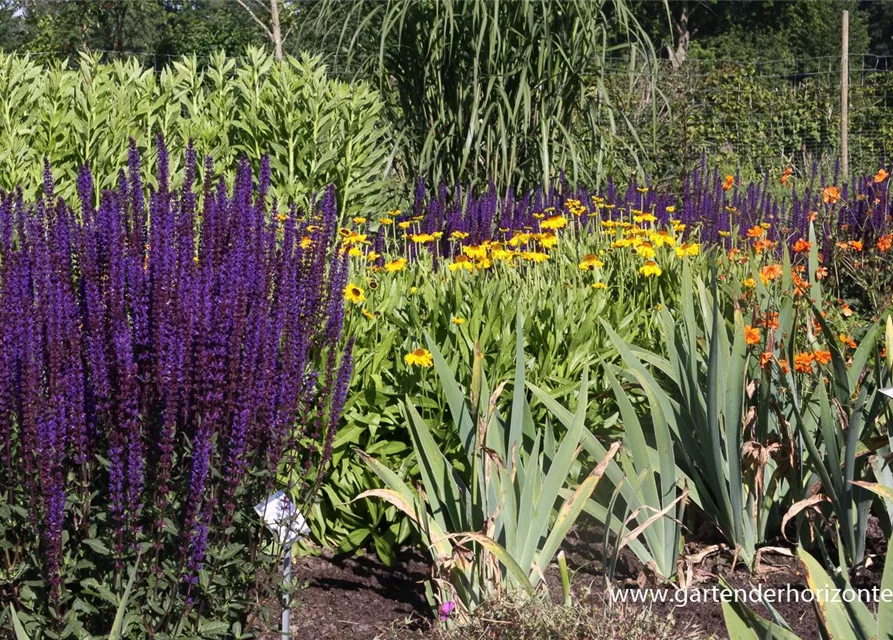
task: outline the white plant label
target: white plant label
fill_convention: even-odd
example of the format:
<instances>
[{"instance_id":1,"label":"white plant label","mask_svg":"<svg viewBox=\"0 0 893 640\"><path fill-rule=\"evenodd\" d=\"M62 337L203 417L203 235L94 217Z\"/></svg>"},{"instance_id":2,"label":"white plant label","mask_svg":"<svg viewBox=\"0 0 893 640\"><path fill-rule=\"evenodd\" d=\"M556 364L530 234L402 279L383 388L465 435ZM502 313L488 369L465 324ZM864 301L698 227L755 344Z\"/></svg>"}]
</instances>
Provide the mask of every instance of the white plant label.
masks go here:
<instances>
[{"instance_id":1,"label":"white plant label","mask_svg":"<svg viewBox=\"0 0 893 640\"><path fill-rule=\"evenodd\" d=\"M267 526L282 545L290 545L311 532L304 517L284 492L280 490L255 506L255 510L264 521Z\"/></svg>"},{"instance_id":2,"label":"white plant label","mask_svg":"<svg viewBox=\"0 0 893 640\"><path fill-rule=\"evenodd\" d=\"M880 389L880 392L885 395L891 398L893 398L893 387L889 387L889 388Z\"/></svg>"}]
</instances>

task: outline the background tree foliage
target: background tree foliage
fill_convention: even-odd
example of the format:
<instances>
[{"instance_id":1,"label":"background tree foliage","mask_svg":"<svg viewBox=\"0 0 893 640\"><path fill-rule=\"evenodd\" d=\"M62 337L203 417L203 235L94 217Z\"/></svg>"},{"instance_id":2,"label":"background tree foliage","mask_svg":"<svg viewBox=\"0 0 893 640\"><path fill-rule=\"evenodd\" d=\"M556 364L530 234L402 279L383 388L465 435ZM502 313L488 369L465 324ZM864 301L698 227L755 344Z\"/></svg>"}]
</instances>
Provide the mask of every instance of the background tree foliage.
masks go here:
<instances>
[{"instance_id":1,"label":"background tree foliage","mask_svg":"<svg viewBox=\"0 0 893 640\"><path fill-rule=\"evenodd\" d=\"M784 60L793 62L809 58L839 55L842 10L850 10L850 50L859 53L886 53L893 41L893 3L851 0L768 0L753 2L731 2L716 0L679 0L669 3L668 7L646 0L637 0L633 10L661 52L662 57L671 58L675 55L683 59Z\"/></svg>"},{"instance_id":2,"label":"background tree foliage","mask_svg":"<svg viewBox=\"0 0 893 640\"><path fill-rule=\"evenodd\" d=\"M791 59L839 55L840 14L845 8L851 12L851 51L893 54L893 3L867 0L773 0L737 2L714 0L676 0L667 5L653 0L629 0L630 11L652 39L661 57L669 57L669 52L685 45L688 56L730 59ZM219 49L239 55L247 44L269 45L267 37L234 0L0 0L0 47L7 51L16 49L66 54L84 47L100 50L177 55L189 54L206 55ZM330 37L333 29L353 34L367 16L386 3L373 0L279 0L283 19L300 36L285 40L286 52L306 50L332 58L339 54L339 37ZM330 30L306 29L322 5L326 6Z\"/></svg>"}]
</instances>

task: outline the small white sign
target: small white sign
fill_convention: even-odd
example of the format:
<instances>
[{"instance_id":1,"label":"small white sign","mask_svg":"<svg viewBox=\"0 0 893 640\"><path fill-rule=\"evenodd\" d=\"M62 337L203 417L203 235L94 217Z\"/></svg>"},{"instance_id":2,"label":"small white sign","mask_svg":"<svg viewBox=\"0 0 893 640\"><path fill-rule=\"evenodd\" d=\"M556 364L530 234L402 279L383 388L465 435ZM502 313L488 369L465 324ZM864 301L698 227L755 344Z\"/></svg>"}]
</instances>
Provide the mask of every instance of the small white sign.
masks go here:
<instances>
[{"instance_id":1,"label":"small white sign","mask_svg":"<svg viewBox=\"0 0 893 640\"><path fill-rule=\"evenodd\" d=\"M255 510L282 545L290 545L311 532L304 517L284 492L280 490L255 506Z\"/></svg>"},{"instance_id":2,"label":"small white sign","mask_svg":"<svg viewBox=\"0 0 893 640\"><path fill-rule=\"evenodd\" d=\"M880 389L880 392L885 395L891 398L893 398L893 387L889 387L889 388Z\"/></svg>"}]
</instances>

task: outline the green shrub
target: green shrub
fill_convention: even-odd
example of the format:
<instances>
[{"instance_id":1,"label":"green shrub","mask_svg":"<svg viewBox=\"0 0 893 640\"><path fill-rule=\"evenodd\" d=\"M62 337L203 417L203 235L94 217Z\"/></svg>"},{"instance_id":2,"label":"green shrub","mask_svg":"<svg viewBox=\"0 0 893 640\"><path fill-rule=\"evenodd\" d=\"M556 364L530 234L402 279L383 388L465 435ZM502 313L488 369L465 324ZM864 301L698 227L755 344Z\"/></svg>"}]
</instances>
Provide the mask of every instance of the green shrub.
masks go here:
<instances>
[{"instance_id":1,"label":"green shrub","mask_svg":"<svg viewBox=\"0 0 893 640\"><path fill-rule=\"evenodd\" d=\"M212 155L220 169L232 169L243 154L255 162L266 153L271 157L273 194L302 205L329 183L336 185L343 216L380 204L386 187L383 177L388 157L386 139L380 121L382 102L367 84L335 81L316 57L288 58L278 63L261 49L249 49L244 59L229 58L218 52L204 68L193 58L181 58L157 73L131 58L104 64L98 55L82 54L75 68L64 62L41 63L28 56L0 54L0 188L8 190L26 184L26 198L34 195L41 184L44 157L49 160L60 185L58 195L72 200L79 167L89 161L98 180L95 189L114 188L118 168L126 164L129 137L134 138L151 173L155 170L154 138L157 133L163 133L174 165L182 159L185 146L192 138L199 156ZM171 174L178 174L179 166L171 166Z\"/></svg>"}]
</instances>

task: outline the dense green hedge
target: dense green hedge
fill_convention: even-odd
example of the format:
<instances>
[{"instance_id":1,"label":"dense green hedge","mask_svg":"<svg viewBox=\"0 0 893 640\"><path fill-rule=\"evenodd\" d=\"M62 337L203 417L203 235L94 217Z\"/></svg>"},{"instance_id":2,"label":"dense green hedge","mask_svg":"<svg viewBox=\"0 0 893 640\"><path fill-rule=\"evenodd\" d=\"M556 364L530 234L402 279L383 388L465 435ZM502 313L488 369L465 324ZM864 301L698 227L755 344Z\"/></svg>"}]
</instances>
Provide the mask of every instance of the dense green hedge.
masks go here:
<instances>
[{"instance_id":1,"label":"dense green hedge","mask_svg":"<svg viewBox=\"0 0 893 640\"><path fill-rule=\"evenodd\" d=\"M146 162L154 168L154 134L163 133L171 153L171 174L177 176L184 146L192 138L200 155L213 155L220 169L230 169L243 153L256 162L262 154L270 154L275 194L302 202L329 183L335 184L347 215L382 202L386 185L384 178L389 146L380 116L382 107L379 96L365 83L347 83L330 78L324 65L314 58L289 58L279 63L261 49L249 49L244 58L234 59L217 54L203 67L193 58L183 58L155 73L131 58L104 64L98 56L83 54L74 65L63 62L41 62L32 57L0 54L0 188L9 189L21 183L30 197L41 186L42 158L48 158L58 179L63 197L72 197L78 167L89 160L95 176L103 178L96 189L112 187L118 170L125 165L129 137L134 137Z\"/></svg>"}]
</instances>

